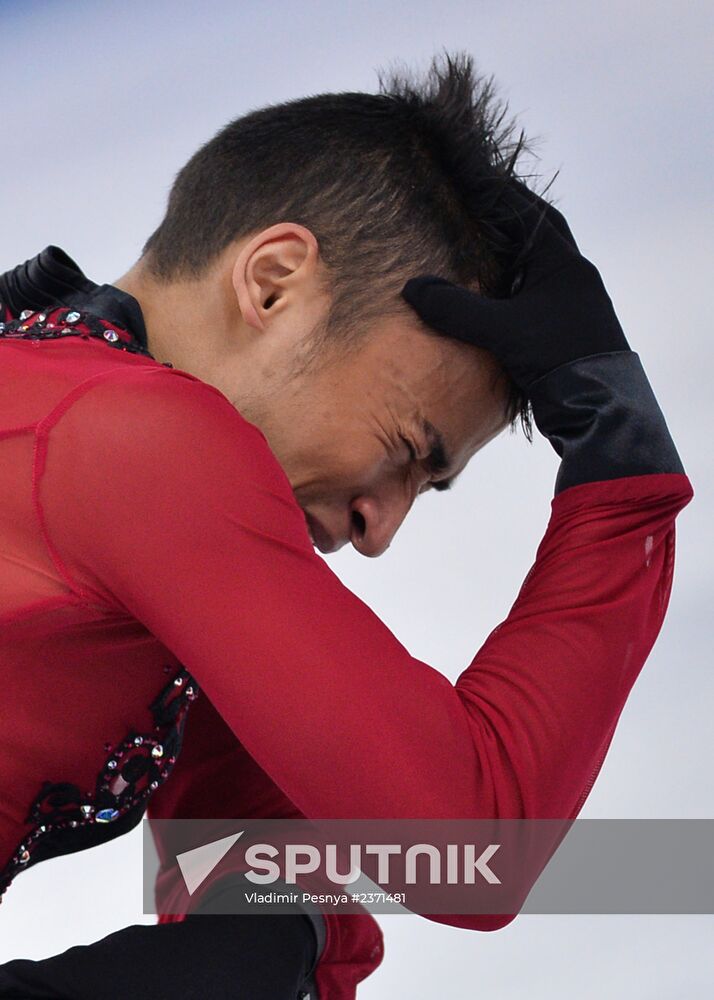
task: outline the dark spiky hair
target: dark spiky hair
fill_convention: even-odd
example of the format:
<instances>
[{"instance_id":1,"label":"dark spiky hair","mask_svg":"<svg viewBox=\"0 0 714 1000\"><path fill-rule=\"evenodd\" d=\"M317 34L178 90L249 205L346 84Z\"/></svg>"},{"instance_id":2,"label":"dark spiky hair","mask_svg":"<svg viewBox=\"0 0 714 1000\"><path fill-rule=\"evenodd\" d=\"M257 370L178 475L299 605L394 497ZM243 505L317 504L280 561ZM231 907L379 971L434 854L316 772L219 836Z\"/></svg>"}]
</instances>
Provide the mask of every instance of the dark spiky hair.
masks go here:
<instances>
[{"instance_id":1,"label":"dark spiky hair","mask_svg":"<svg viewBox=\"0 0 714 1000\"><path fill-rule=\"evenodd\" d=\"M323 94L260 109L229 123L196 153L175 178L164 219L144 247L144 260L155 278L166 281L199 276L232 241L284 220L302 224L315 234L330 283L331 308L320 342L352 343L381 316L403 313L406 306L399 294L407 278L423 273L436 274L495 296L506 295L526 247L506 235L503 187L516 173L522 153L533 151L507 114L507 105L497 98L493 81L476 74L471 56L443 54L421 76L399 68L379 75L379 93ZM526 399L512 386L509 418L514 422L519 416L528 434L530 426Z\"/></svg>"}]
</instances>

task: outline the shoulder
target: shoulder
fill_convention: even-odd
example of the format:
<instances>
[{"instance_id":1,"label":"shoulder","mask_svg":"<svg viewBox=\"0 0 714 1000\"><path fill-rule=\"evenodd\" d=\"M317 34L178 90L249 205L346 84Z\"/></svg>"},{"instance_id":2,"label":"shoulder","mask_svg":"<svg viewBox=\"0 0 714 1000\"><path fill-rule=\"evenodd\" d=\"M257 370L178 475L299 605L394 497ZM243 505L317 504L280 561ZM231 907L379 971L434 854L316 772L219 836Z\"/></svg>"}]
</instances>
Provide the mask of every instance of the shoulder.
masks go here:
<instances>
[{"instance_id":1,"label":"shoulder","mask_svg":"<svg viewBox=\"0 0 714 1000\"><path fill-rule=\"evenodd\" d=\"M262 431L244 417L220 390L182 370L169 368L156 364L115 366L81 381L46 420L50 440L60 443L63 438L74 445L74 461L87 467L100 451L103 464L111 463L117 476L120 466L129 469L138 480L167 477L177 486L181 483L201 493L207 480L225 489L258 484L299 511L287 478Z\"/></svg>"},{"instance_id":2,"label":"shoulder","mask_svg":"<svg viewBox=\"0 0 714 1000\"><path fill-rule=\"evenodd\" d=\"M210 430L219 437L227 436L258 448L269 448L267 440L259 428L247 421L221 391L187 372L150 362L136 365L115 365L93 372L78 382L45 421L51 425L58 422L63 415L72 410L91 410L111 437L131 437L137 444L155 435L166 436L194 435L201 429Z\"/></svg>"},{"instance_id":3,"label":"shoulder","mask_svg":"<svg viewBox=\"0 0 714 1000\"><path fill-rule=\"evenodd\" d=\"M153 630L155 610L163 608L163 589L187 591L199 581L202 597L231 594L239 583L237 574L277 546L314 556L303 514L287 478L261 431L245 419L222 393L193 376L155 364L112 368L82 381L48 417L37 448L34 472L36 507L45 539L63 576L78 595L127 610Z\"/></svg>"}]
</instances>

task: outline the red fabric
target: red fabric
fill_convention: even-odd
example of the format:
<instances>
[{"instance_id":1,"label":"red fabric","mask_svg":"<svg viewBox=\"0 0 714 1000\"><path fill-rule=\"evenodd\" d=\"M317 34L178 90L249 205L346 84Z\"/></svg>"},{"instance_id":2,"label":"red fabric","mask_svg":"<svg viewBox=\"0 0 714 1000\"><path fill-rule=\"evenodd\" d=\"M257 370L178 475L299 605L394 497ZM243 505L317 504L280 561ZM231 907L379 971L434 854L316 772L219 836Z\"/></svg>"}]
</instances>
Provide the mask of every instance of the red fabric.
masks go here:
<instances>
[{"instance_id":1,"label":"red fabric","mask_svg":"<svg viewBox=\"0 0 714 1000\"><path fill-rule=\"evenodd\" d=\"M228 818L294 818L302 815L293 804L246 751L203 693L189 712L183 748L172 776L152 797L149 811L152 818L167 819L176 817L213 819ZM383 938L378 923L368 914L339 914L327 913L325 917L326 939L317 979L321 1000L347 1000L354 997L356 984L375 969L383 958ZM152 827L160 857L167 867L159 874L159 893L172 910L179 909L185 898L184 886L175 882L175 855L172 845L167 843L160 823ZM209 876L191 900L196 905L212 884L214 878ZM162 916L160 923L184 919L179 913ZM225 874L226 866L221 865L221 874Z\"/></svg>"},{"instance_id":2,"label":"red fabric","mask_svg":"<svg viewBox=\"0 0 714 1000\"><path fill-rule=\"evenodd\" d=\"M245 421L221 393L187 374L95 342L72 337L59 341L0 341L0 653L6 721L0 731L0 868L26 833L25 813L43 780L69 780L91 789L102 760L103 741L121 739L130 726L142 726L150 701L165 680L164 665L181 662L204 690L189 714L184 750L171 777L152 799L151 815L198 815L220 803L235 816L289 814L320 818L573 817L583 804L605 754L623 705L661 627L672 581L675 515L693 496L685 475L650 475L574 487L557 496L537 558L506 621L495 629L454 686L434 668L412 657L370 609L342 585L313 547L286 477L259 430ZM347 1000L383 956L380 929L368 915L328 919L329 938L317 975L322 1000ZM483 917L439 917L441 921L482 930L500 925Z\"/></svg>"}]
</instances>

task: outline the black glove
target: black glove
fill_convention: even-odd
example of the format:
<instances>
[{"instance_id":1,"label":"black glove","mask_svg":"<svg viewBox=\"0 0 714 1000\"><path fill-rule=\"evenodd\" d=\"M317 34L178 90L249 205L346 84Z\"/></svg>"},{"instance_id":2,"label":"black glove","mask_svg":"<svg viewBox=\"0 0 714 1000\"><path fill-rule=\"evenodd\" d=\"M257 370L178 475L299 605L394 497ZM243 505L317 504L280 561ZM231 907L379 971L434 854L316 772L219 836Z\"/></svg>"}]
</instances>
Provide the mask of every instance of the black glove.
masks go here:
<instances>
[{"instance_id":1,"label":"black glove","mask_svg":"<svg viewBox=\"0 0 714 1000\"><path fill-rule=\"evenodd\" d=\"M434 276L423 276L408 280L401 294L428 325L437 331L488 350L499 360L517 385L526 392L534 381L563 364L601 353L628 351L629 347L597 268L581 254L564 218L555 208L514 180L505 196L513 209L510 238L516 238L518 229L529 234L527 241L528 260L521 270L510 298L486 297Z\"/></svg>"},{"instance_id":2,"label":"black glove","mask_svg":"<svg viewBox=\"0 0 714 1000\"><path fill-rule=\"evenodd\" d=\"M575 485L630 476L684 471L660 410L637 354L631 351L596 267L582 256L562 214L512 178L504 195L514 209L505 235L524 248L514 266L515 278L507 298L486 297L431 275L408 280L401 294L433 330L490 351L530 399L535 423L562 459L555 486L556 494Z\"/></svg>"}]
</instances>

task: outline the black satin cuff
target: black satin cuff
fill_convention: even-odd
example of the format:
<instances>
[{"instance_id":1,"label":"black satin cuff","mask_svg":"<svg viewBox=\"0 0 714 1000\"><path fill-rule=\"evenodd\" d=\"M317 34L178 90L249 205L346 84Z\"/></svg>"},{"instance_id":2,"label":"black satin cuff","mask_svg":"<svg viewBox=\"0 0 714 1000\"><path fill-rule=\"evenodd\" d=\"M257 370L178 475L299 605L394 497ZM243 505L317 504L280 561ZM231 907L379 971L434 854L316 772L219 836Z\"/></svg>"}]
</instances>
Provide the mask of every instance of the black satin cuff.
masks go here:
<instances>
[{"instance_id":1,"label":"black satin cuff","mask_svg":"<svg viewBox=\"0 0 714 1000\"><path fill-rule=\"evenodd\" d=\"M555 495L573 486L591 482L658 473L684 473L683 467L638 355L631 351L618 351L584 358L562 366L536 381L529 390L535 423L562 459L555 486Z\"/></svg>"}]
</instances>

